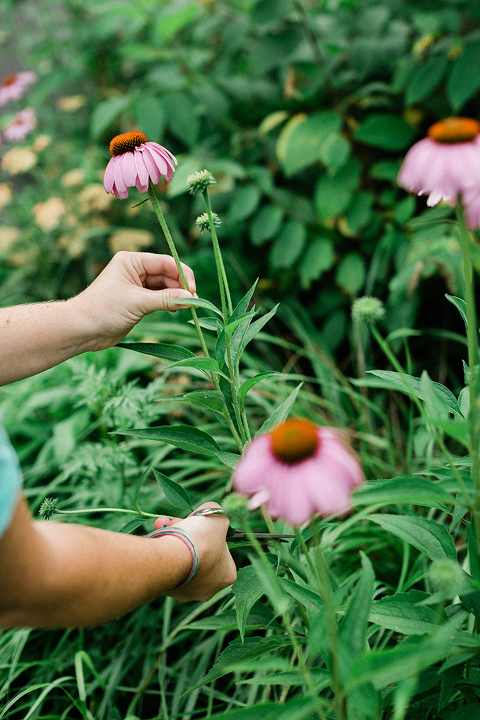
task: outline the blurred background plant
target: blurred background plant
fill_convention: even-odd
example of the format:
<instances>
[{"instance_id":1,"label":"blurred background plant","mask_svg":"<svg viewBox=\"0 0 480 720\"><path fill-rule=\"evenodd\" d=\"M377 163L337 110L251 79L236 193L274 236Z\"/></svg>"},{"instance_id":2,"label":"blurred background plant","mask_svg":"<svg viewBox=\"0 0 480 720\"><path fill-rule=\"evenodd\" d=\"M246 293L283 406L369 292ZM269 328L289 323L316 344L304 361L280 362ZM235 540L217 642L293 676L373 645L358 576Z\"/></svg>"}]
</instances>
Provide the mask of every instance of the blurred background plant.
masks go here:
<instances>
[{"instance_id":1,"label":"blurred background plant","mask_svg":"<svg viewBox=\"0 0 480 720\"><path fill-rule=\"evenodd\" d=\"M450 387L465 413L463 320L443 295L463 296L461 253L450 206L430 208L395 185L403 153L434 121L454 113L480 117L480 6L467 1L359 0L103 0L2 0L0 74L35 72L38 80L2 109L1 132L26 105L34 110L37 124L22 141L0 144L0 304L68 297L84 288L118 249L168 251L149 203L133 191L126 203L105 194L102 183L111 136L135 128L169 148L180 161L173 180L159 187L161 204L183 261L194 267L200 295L219 303L213 254L208 236L201 234L194 220L205 208L187 195L187 175L207 167L219 181L211 191L212 205L223 221L218 231L233 297L238 300L259 277L253 300L265 312L281 301L277 314L244 354L242 372L247 378L266 370L284 371L288 379L266 379L249 394L248 411L256 428L302 383L291 412L352 431L368 478L402 478L400 482L367 487L352 517L322 524L322 548L331 573L334 603L340 627L345 677L350 673L348 720L473 717L478 701L478 648L467 632L480 622L477 594L458 596L455 544L463 567L480 580L475 543L467 530L463 503L452 504L458 488L438 449L438 430L423 422L401 383L378 375L365 382L365 371L386 364L364 322L350 320L352 302L365 295L382 299L385 313L376 320L409 374L419 376L425 367L431 378ZM328 653L324 647L325 617L308 572L294 548L287 566L281 551L272 551L289 602L281 607L267 577L253 573L245 548L235 551L240 573L234 596L226 592L206 606L181 606L161 599L106 627L81 631L4 631L0 636L0 718L81 717L85 719L229 717L246 720L319 717L305 689L305 679L290 667L295 655L282 630L281 613L290 612L317 690L328 698ZM27 498L36 512L46 497L57 497L60 510L132 506L141 474L155 465L187 489L193 502L223 498L231 473L213 457L181 454L175 447L124 435L134 427L185 422L225 439L225 429L203 409L167 398L206 386L198 370L165 371L166 361L115 349L81 358L0 391L0 410L23 465ZM196 350L195 333L184 310L175 315L144 319L130 339L170 343ZM466 471L464 431L447 424L453 401L441 407L426 378L418 392L444 420L449 446L462 476ZM143 510L160 514L179 513L150 476L136 499ZM117 513L90 513L87 521L118 530L152 529ZM419 529L413 545L407 538L411 517ZM459 633L453 637L446 613L458 622ZM480 268L479 245L474 246L474 264ZM357 657L356 669L350 668L346 656Z\"/></svg>"}]
</instances>

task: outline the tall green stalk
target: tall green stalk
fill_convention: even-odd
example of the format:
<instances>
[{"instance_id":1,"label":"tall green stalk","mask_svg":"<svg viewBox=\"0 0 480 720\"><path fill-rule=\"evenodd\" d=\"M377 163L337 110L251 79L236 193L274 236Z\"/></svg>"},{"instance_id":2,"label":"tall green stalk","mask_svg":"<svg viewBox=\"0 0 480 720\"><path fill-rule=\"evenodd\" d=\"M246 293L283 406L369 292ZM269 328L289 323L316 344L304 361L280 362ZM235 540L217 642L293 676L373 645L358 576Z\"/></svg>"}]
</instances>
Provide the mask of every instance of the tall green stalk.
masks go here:
<instances>
[{"instance_id":1,"label":"tall green stalk","mask_svg":"<svg viewBox=\"0 0 480 720\"><path fill-rule=\"evenodd\" d=\"M457 215L460 231L462 253L467 323L467 329L469 380L470 411L469 415L470 431L470 448L472 460L472 475L475 491L475 525L480 524L480 479L478 433L477 387L478 365L478 343L477 339L478 331L477 327L473 267L471 256L472 252L472 243L471 234L467 226L463 205L459 200L457 210ZM476 533L480 533L480 527Z\"/></svg>"}]
</instances>

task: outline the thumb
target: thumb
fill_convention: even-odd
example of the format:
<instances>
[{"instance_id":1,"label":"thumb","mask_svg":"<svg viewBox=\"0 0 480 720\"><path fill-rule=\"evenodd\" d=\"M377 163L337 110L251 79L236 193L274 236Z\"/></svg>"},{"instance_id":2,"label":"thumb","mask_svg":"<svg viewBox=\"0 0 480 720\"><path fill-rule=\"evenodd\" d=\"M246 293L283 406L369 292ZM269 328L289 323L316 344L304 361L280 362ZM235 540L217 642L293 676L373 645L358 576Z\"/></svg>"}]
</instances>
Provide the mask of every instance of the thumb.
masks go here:
<instances>
[{"instance_id":1,"label":"thumb","mask_svg":"<svg viewBox=\"0 0 480 720\"><path fill-rule=\"evenodd\" d=\"M171 300L186 298L192 299L195 296L187 290L180 288L167 288L160 290L151 290L145 289L144 299L148 305L148 311L151 312L156 310L161 311L169 311L174 312L180 309L186 309L191 306L168 302Z\"/></svg>"}]
</instances>

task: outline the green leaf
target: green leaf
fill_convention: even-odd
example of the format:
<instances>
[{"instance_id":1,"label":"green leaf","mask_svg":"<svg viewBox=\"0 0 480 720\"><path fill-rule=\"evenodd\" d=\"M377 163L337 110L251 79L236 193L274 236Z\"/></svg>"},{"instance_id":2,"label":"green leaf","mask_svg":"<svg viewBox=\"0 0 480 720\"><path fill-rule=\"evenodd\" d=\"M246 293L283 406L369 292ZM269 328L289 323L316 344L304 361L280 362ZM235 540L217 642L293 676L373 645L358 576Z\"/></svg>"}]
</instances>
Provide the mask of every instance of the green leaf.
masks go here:
<instances>
[{"instance_id":1,"label":"green leaf","mask_svg":"<svg viewBox=\"0 0 480 720\"><path fill-rule=\"evenodd\" d=\"M275 371L268 371L259 374L248 380L243 383L240 387L238 391L238 397L240 401L243 401L245 397L249 390L264 379L274 376L286 376L286 374Z\"/></svg>"},{"instance_id":2,"label":"green leaf","mask_svg":"<svg viewBox=\"0 0 480 720\"><path fill-rule=\"evenodd\" d=\"M448 618L440 606L423 605L419 603L431 597L428 593L416 590L412 590L405 593L398 593L394 595L385 597L373 603L369 616L370 622L406 635L429 635L439 623L440 618L444 621Z\"/></svg>"},{"instance_id":3,"label":"green leaf","mask_svg":"<svg viewBox=\"0 0 480 720\"><path fill-rule=\"evenodd\" d=\"M215 412L223 413L225 409L225 402L223 394L219 391L211 390L207 390L203 391L195 391L181 395L169 396L164 399L167 401L173 400L183 402L189 402L196 406L208 408Z\"/></svg>"},{"instance_id":4,"label":"green leaf","mask_svg":"<svg viewBox=\"0 0 480 720\"><path fill-rule=\"evenodd\" d=\"M480 88L480 43L477 42L467 46L463 53L457 59L454 64L446 84L446 89L447 97L451 105L452 109L456 112L462 108L468 100L472 98Z\"/></svg>"},{"instance_id":5,"label":"green leaf","mask_svg":"<svg viewBox=\"0 0 480 720\"><path fill-rule=\"evenodd\" d=\"M229 452L219 451L215 453L216 456L223 464L232 469L234 469L238 463L241 457L239 454Z\"/></svg>"},{"instance_id":6,"label":"green leaf","mask_svg":"<svg viewBox=\"0 0 480 720\"><path fill-rule=\"evenodd\" d=\"M207 357L196 357L192 358L186 358L175 362L168 365L165 369L169 369L177 367L191 367L196 368L205 372L220 372L219 364L215 358Z\"/></svg>"},{"instance_id":7,"label":"green leaf","mask_svg":"<svg viewBox=\"0 0 480 720\"><path fill-rule=\"evenodd\" d=\"M276 305L273 309L252 323L245 326L241 325L236 329L232 335L231 342L231 350L232 360L234 363L238 362L245 348L256 336L275 314L279 305Z\"/></svg>"},{"instance_id":8,"label":"green leaf","mask_svg":"<svg viewBox=\"0 0 480 720\"><path fill-rule=\"evenodd\" d=\"M321 176L316 185L314 197L315 206L322 219L326 220L342 213L348 206L359 183L361 170L358 161L352 157L348 162L333 175L325 174Z\"/></svg>"},{"instance_id":9,"label":"green leaf","mask_svg":"<svg viewBox=\"0 0 480 720\"><path fill-rule=\"evenodd\" d=\"M188 5L180 10L176 10L167 14L163 13L160 21L155 27L165 42L171 41L175 35L193 20L197 16L198 10L197 5Z\"/></svg>"},{"instance_id":10,"label":"green leaf","mask_svg":"<svg viewBox=\"0 0 480 720\"><path fill-rule=\"evenodd\" d=\"M330 270L334 263L335 259L335 255L333 243L329 238L315 238L309 245L300 262L299 269L299 273L301 284L303 289L309 289L313 280L318 280L324 272Z\"/></svg>"},{"instance_id":11,"label":"green leaf","mask_svg":"<svg viewBox=\"0 0 480 720\"><path fill-rule=\"evenodd\" d=\"M261 1L256 3L251 11L251 22L258 24L263 24L282 18L285 13L291 11L291 0L259 0Z\"/></svg>"},{"instance_id":12,"label":"green leaf","mask_svg":"<svg viewBox=\"0 0 480 720\"><path fill-rule=\"evenodd\" d=\"M259 188L253 184L237 186L228 210L228 221L232 223L236 223L246 219L252 215L257 208L261 198L261 192Z\"/></svg>"},{"instance_id":13,"label":"green leaf","mask_svg":"<svg viewBox=\"0 0 480 720\"><path fill-rule=\"evenodd\" d=\"M295 402L299 391L303 384L304 383L300 383L278 407L273 411L268 419L264 423L258 432L260 434L267 432L276 425L284 421L288 416Z\"/></svg>"},{"instance_id":14,"label":"green leaf","mask_svg":"<svg viewBox=\"0 0 480 720\"><path fill-rule=\"evenodd\" d=\"M364 259L358 254L353 252L347 254L341 261L338 266L336 271L335 278L337 284L344 292L350 296L356 296L363 286L365 281L366 271L366 267Z\"/></svg>"},{"instance_id":15,"label":"green leaf","mask_svg":"<svg viewBox=\"0 0 480 720\"><path fill-rule=\"evenodd\" d=\"M90 124L90 132L93 139L98 140L107 129L109 129L120 114L129 107L132 99L130 95L123 95L107 99L99 103L95 108L92 114Z\"/></svg>"},{"instance_id":16,"label":"green leaf","mask_svg":"<svg viewBox=\"0 0 480 720\"><path fill-rule=\"evenodd\" d=\"M279 230L284 214L280 208L274 205L269 204L261 208L255 215L250 225L250 236L252 244L256 246L260 246L275 236Z\"/></svg>"},{"instance_id":17,"label":"green leaf","mask_svg":"<svg viewBox=\"0 0 480 720\"><path fill-rule=\"evenodd\" d=\"M168 302L179 305L186 305L190 306L199 307L211 310L217 314L223 316L221 310L208 300L200 298L178 298L176 299L169 299Z\"/></svg>"},{"instance_id":18,"label":"green leaf","mask_svg":"<svg viewBox=\"0 0 480 720\"><path fill-rule=\"evenodd\" d=\"M207 433L189 425L175 425L173 426L164 426L142 429L136 429L125 431L116 431L112 434L124 434L167 443L171 444L181 449L211 456L215 456L221 449L214 439Z\"/></svg>"},{"instance_id":19,"label":"green leaf","mask_svg":"<svg viewBox=\"0 0 480 720\"><path fill-rule=\"evenodd\" d=\"M329 159L328 148L332 141L337 138L342 125L342 117L335 111L329 110L324 112L315 113L309 116L299 115L295 116L285 125L280 134L277 146L277 155L286 175L290 177L301 170L320 160L324 161Z\"/></svg>"},{"instance_id":20,"label":"green leaf","mask_svg":"<svg viewBox=\"0 0 480 720\"><path fill-rule=\"evenodd\" d=\"M362 570L350 605L341 623L339 631L340 655L340 669L344 680L348 676L354 658L365 650L367 634L368 618L372 601L374 586L375 576L371 562L365 554L361 553Z\"/></svg>"},{"instance_id":21,"label":"green leaf","mask_svg":"<svg viewBox=\"0 0 480 720\"><path fill-rule=\"evenodd\" d=\"M446 54L437 53L432 56L416 69L411 78L405 97L405 104L411 105L427 98L440 83L444 77L448 64L448 58Z\"/></svg>"},{"instance_id":22,"label":"green leaf","mask_svg":"<svg viewBox=\"0 0 480 720\"><path fill-rule=\"evenodd\" d=\"M285 578L278 578L278 582L288 595L302 604L307 609L315 608L320 609L323 607L322 601L320 597L317 593L302 585L298 582L294 582Z\"/></svg>"},{"instance_id":23,"label":"green leaf","mask_svg":"<svg viewBox=\"0 0 480 720\"><path fill-rule=\"evenodd\" d=\"M192 358L196 357L194 353L187 349L179 346L161 343L128 343L118 343L115 347L120 347L156 357L172 361L176 361L188 358Z\"/></svg>"},{"instance_id":24,"label":"green leaf","mask_svg":"<svg viewBox=\"0 0 480 720\"><path fill-rule=\"evenodd\" d=\"M457 562L457 555L455 545L452 537L445 526L438 523L434 520L418 516L381 514L368 516L370 520L413 546L433 560L446 558Z\"/></svg>"},{"instance_id":25,"label":"green leaf","mask_svg":"<svg viewBox=\"0 0 480 720\"><path fill-rule=\"evenodd\" d=\"M305 244L306 238L306 226L294 220L289 220L284 226L272 245L269 259L273 267L277 269L288 268L292 267L301 254Z\"/></svg>"},{"instance_id":26,"label":"green leaf","mask_svg":"<svg viewBox=\"0 0 480 720\"><path fill-rule=\"evenodd\" d=\"M158 142L162 136L166 121L166 113L164 105L161 99L150 94L146 94L139 97L135 105L135 113L137 121L139 127L149 139Z\"/></svg>"},{"instance_id":27,"label":"green leaf","mask_svg":"<svg viewBox=\"0 0 480 720\"><path fill-rule=\"evenodd\" d=\"M198 683L188 689L188 693L213 681L231 672L235 671L236 662L245 662L262 656L268 653L289 645L289 640L285 637L270 636L265 638L254 637L245 638L243 642L240 638L235 639L229 643L227 647L220 653L215 664L203 679Z\"/></svg>"},{"instance_id":28,"label":"green leaf","mask_svg":"<svg viewBox=\"0 0 480 720\"><path fill-rule=\"evenodd\" d=\"M411 375L398 373L393 371L369 370L367 375L374 375L376 379L370 378L366 379L365 385L371 387L379 387L402 392L408 395L413 395L421 400L425 399L422 389L420 379ZM432 385L435 393L443 402L450 412L463 418L457 399L449 389L439 383L432 381Z\"/></svg>"},{"instance_id":29,"label":"green leaf","mask_svg":"<svg viewBox=\"0 0 480 720\"><path fill-rule=\"evenodd\" d=\"M370 170L370 176L373 178L386 181L392 183L396 183L401 165L398 162L389 160L382 160L375 163L372 166Z\"/></svg>"},{"instance_id":30,"label":"green leaf","mask_svg":"<svg viewBox=\"0 0 480 720\"><path fill-rule=\"evenodd\" d=\"M415 129L399 116L385 113L371 114L356 128L354 135L356 140L371 146L387 150L396 151L404 150L411 144L416 133Z\"/></svg>"},{"instance_id":31,"label":"green leaf","mask_svg":"<svg viewBox=\"0 0 480 720\"><path fill-rule=\"evenodd\" d=\"M168 110L168 122L171 133L189 147L194 146L198 139L200 130L200 122L195 106L189 96L183 92L172 92L164 95L165 106Z\"/></svg>"},{"instance_id":32,"label":"green leaf","mask_svg":"<svg viewBox=\"0 0 480 720\"><path fill-rule=\"evenodd\" d=\"M380 504L385 505L408 504L441 508L446 504L455 504L455 498L435 482L423 478L406 476L390 479L367 482L356 489L352 496L352 504L355 506Z\"/></svg>"},{"instance_id":33,"label":"green leaf","mask_svg":"<svg viewBox=\"0 0 480 720\"><path fill-rule=\"evenodd\" d=\"M240 569L237 574L237 578L232 587L232 590L236 600L236 614L238 627L241 639L244 640L246 622L251 609L255 603L264 593L264 589L253 566L247 566Z\"/></svg>"},{"instance_id":34,"label":"green leaf","mask_svg":"<svg viewBox=\"0 0 480 720\"><path fill-rule=\"evenodd\" d=\"M465 329L468 330L468 323L466 309L466 303L463 299L445 294L446 299L454 305L457 309L461 316L463 320L465 325Z\"/></svg>"},{"instance_id":35,"label":"green leaf","mask_svg":"<svg viewBox=\"0 0 480 720\"><path fill-rule=\"evenodd\" d=\"M356 192L346 212L345 219L348 227L351 232L355 234L366 226L371 219L372 213L372 209L374 198L372 194L368 192Z\"/></svg>"},{"instance_id":36,"label":"green leaf","mask_svg":"<svg viewBox=\"0 0 480 720\"><path fill-rule=\"evenodd\" d=\"M208 716L213 720L260 720L298 720L308 720L314 716L316 707L320 704L318 697L305 696L303 697L297 697L281 705L277 702L263 703L250 706L246 708L232 710Z\"/></svg>"},{"instance_id":37,"label":"green leaf","mask_svg":"<svg viewBox=\"0 0 480 720\"><path fill-rule=\"evenodd\" d=\"M160 472L154 469L154 475L164 494L169 504L177 508L192 511L193 507L187 491L179 484Z\"/></svg>"}]
</instances>

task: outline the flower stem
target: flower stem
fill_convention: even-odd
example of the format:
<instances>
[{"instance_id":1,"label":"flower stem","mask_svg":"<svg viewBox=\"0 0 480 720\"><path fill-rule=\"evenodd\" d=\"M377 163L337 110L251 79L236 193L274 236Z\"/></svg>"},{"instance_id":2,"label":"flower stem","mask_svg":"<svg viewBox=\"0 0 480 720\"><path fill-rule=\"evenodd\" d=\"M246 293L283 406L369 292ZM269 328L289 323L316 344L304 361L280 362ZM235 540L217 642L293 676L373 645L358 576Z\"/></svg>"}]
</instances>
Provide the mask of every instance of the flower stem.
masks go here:
<instances>
[{"instance_id":1,"label":"flower stem","mask_svg":"<svg viewBox=\"0 0 480 720\"><path fill-rule=\"evenodd\" d=\"M219 282L220 290L222 301L222 309L224 314L225 322L227 322L227 317L231 315L233 310L227 275L225 269L219 243L214 223L210 200L207 189L204 189L203 195L209 220L210 229Z\"/></svg>"},{"instance_id":2,"label":"flower stem","mask_svg":"<svg viewBox=\"0 0 480 720\"><path fill-rule=\"evenodd\" d=\"M179 274L180 279L184 289L188 290L188 286L177 250L156 196L151 181L150 182L148 193L158 220L161 226L171 253L175 261ZM201 328L199 324L195 308L191 306L191 312L195 326L205 357L210 357Z\"/></svg>"},{"instance_id":3,"label":"flower stem","mask_svg":"<svg viewBox=\"0 0 480 720\"><path fill-rule=\"evenodd\" d=\"M471 256L471 235L466 222L463 205L459 199L457 210L457 215L460 231L463 265L463 274L464 280L467 323L468 361L470 375L469 382L470 410L469 417L471 441L472 475L475 491L475 525L479 525L480 517L480 478L478 436L478 421L477 398L476 392L477 388L478 350L476 313L473 266ZM480 533L480 527L476 532Z\"/></svg>"}]
</instances>

